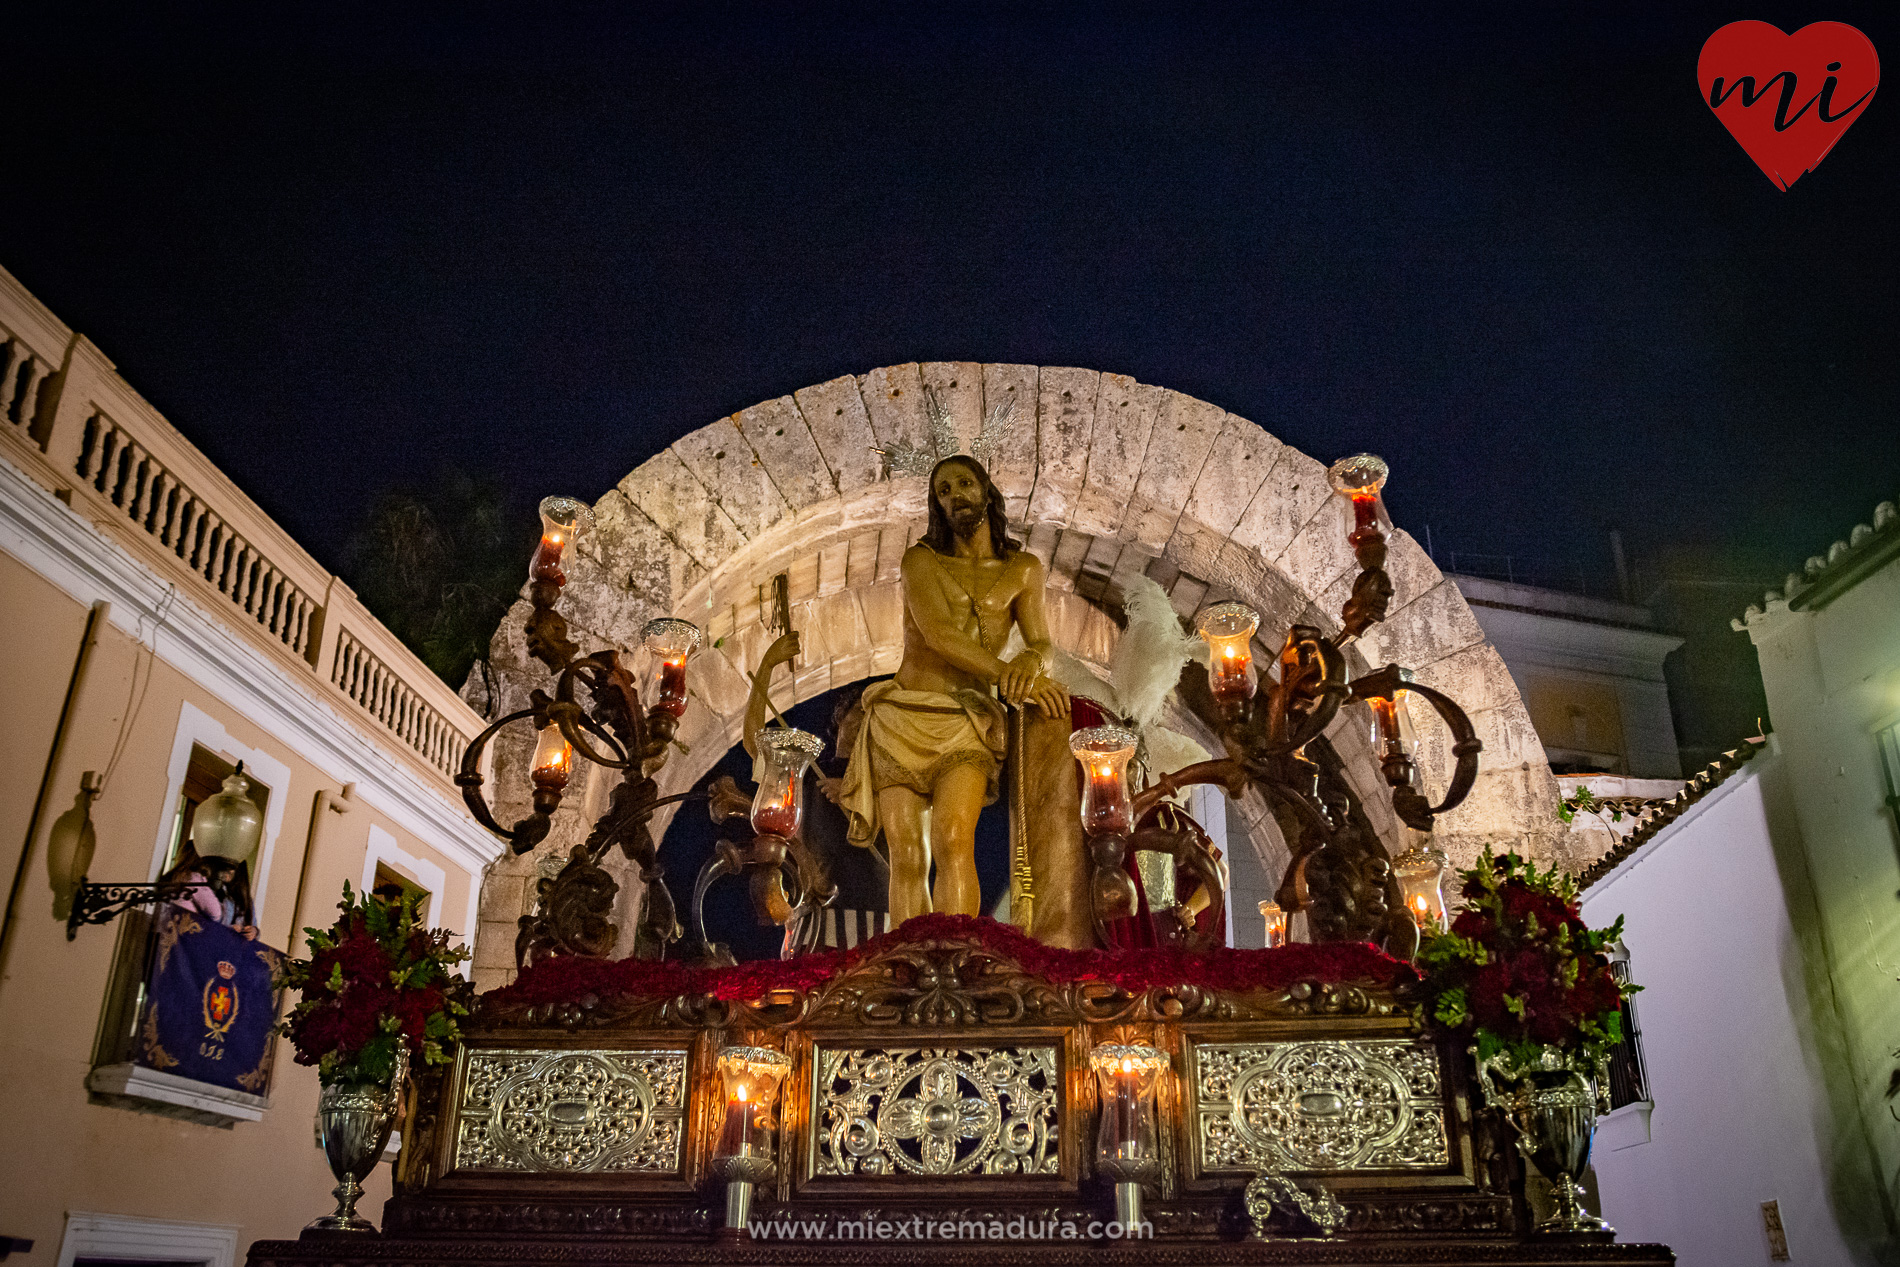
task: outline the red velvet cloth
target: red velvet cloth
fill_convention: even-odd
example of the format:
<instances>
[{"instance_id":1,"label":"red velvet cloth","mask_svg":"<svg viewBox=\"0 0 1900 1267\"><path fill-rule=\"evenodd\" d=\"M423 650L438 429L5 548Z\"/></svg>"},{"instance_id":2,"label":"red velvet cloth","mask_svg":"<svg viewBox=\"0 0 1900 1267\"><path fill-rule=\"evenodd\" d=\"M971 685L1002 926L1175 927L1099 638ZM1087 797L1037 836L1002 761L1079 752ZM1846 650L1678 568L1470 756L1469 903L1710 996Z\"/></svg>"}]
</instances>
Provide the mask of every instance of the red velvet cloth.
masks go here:
<instances>
[{"instance_id":1,"label":"red velvet cloth","mask_svg":"<svg viewBox=\"0 0 1900 1267\"><path fill-rule=\"evenodd\" d=\"M581 1001L586 998L661 998L700 993L724 1000L753 999L778 989L812 990L859 962L897 945L930 940L972 940L1051 982L1106 981L1133 993L1159 986L1190 985L1234 991L1281 988L1306 979L1328 984L1358 982L1392 986L1417 980L1414 968L1367 943L1292 944L1268 950L1219 949L1201 956L1173 948L1076 951L1045 946L1013 927L985 917L932 914L916 918L851 950L809 955L790 960L755 961L724 968L701 968L675 962L557 957L529 967L511 984L483 996L503 1006L537 1006Z\"/></svg>"}]
</instances>

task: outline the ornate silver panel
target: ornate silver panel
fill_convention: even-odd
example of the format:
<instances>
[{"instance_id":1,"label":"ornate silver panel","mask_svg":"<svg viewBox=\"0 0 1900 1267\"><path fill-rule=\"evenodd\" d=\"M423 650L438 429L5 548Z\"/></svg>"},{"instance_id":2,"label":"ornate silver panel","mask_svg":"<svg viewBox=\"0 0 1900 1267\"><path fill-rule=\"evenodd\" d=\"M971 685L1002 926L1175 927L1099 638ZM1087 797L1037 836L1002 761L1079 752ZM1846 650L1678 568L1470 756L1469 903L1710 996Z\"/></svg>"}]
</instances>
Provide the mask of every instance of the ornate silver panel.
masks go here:
<instances>
[{"instance_id":1,"label":"ornate silver panel","mask_svg":"<svg viewBox=\"0 0 1900 1267\"><path fill-rule=\"evenodd\" d=\"M936 1048L818 1049L813 1110L814 1176L1057 1175L1059 1052L1053 1045L991 1048Z\"/></svg>"},{"instance_id":2,"label":"ornate silver panel","mask_svg":"<svg viewBox=\"0 0 1900 1267\"><path fill-rule=\"evenodd\" d=\"M681 1169L687 1058L685 1051L634 1051L470 1051L456 1108L454 1168L558 1173L585 1172L677 1173Z\"/></svg>"},{"instance_id":3,"label":"ornate silver panel","mask_svg":"<svg viewBox=\"0 0 1900 1267\"><path fill-rule=\"evenodd\" d=\"M1450 1162L1437 1052L1429 1043L1384 1041L1316 1041L1306 1042L1195 1045L1194 1051L1196 1143L1201 1171L1413 1169L1439 1169Z\"/></svg>"}]
</instances>

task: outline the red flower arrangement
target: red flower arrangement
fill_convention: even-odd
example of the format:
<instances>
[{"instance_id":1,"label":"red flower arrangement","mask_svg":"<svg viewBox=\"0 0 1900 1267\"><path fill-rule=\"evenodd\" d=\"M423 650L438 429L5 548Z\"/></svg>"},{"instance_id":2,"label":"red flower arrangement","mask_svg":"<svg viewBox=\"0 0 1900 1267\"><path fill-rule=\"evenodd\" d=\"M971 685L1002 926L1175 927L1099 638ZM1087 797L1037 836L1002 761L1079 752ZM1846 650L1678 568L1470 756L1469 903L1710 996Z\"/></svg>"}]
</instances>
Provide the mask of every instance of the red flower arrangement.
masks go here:
<instances>
[{"instance_id":1,"label":"red flower arrangement","mask_svg":"<svg viewBox=\"0 0 1900 1267\"><path fill-rule=\"evenodd\" d=\"M461 1035L455 1017L467 1015L471 985L450 972L454 965L469 958L467 949L449 946L450 932L418 927L414 894L394 903L371 894L353 895L346 881L337 922L328 930L306 929L310 959L285 959L277 983L300 990L303 999L278 1029L292 1041L298 1064L317 1066L322 1084L349 1082L388 1083L393 1076L399 1044L407 1044L413 1064L443 1064Z\"/></svg>"},{"instance_id":2,"label":"red flower arrangement","mask_svg":"<svg viewBox=\"0 0 1900 1267\"><path fill-rule=\"evenodd\" d=\"M1553 867L1544 872L1512 853L1499 857L1487 852L1477 867L1461 873L1464 906L1445 933L1427 933L1417 958L1424 977L1425 1013L1447 1028L1474 1036L1481 1062L1503 1052L1517 1067L1531 1067L1545 1047L1580 1053L1594 1062L1621 1040L1621 1000L1639 987L1617 981L1604 951L1621 937L1622 918L1608 929L1592 931L1581 921L1574 878Z\"/></svg>"}]
</instances>

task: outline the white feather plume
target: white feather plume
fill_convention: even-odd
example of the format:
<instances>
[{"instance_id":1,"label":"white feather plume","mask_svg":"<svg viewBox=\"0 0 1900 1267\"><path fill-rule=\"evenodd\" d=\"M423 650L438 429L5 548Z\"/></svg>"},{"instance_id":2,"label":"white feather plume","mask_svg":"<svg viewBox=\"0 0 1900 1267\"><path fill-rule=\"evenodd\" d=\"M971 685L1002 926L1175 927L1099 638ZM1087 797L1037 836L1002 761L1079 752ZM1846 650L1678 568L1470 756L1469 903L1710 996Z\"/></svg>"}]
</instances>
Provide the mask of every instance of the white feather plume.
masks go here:
<instances>
[{"instance_id":1,"label":"white feather plume","mask_svg":"<svg viewBox=\"0 0 1900 1267\"><path fill-rule=\"evenodd\" d=\"M1206 645L1200 638L1184 633L1170 599L1157 583L1145 576L1132 577L1122 594L1128 623L1115 648L1106 678L1059 646L1053 646L1045 671L1071 693L1095 699L1129 722L1142 734L1149 772L1156 777L1209 758L1207 751L1188 737L1156 723L1184 665L1191 660L1207 663ZM1021 652L1024 644L1019 631L1014 629L1001 657L1005 662Z\"/></svg>"},{"instance_id":2,"label":"white feather plume","mask_svg":"<svg viewBox=\"0 0 1900 1267\"><path fill-rule=\"evenodd\" d=\"M1128 623L1113 653L1109 669L1110 681L1115 690L1118 711L1143 730L1153 723L1179 680L1182 668L1199 653L1205 660L1205 642L1182 631L1170 598L1155 581L1144 575L1135 575L1125 585L1122 599Z\"/></svg>"}]
</instances>

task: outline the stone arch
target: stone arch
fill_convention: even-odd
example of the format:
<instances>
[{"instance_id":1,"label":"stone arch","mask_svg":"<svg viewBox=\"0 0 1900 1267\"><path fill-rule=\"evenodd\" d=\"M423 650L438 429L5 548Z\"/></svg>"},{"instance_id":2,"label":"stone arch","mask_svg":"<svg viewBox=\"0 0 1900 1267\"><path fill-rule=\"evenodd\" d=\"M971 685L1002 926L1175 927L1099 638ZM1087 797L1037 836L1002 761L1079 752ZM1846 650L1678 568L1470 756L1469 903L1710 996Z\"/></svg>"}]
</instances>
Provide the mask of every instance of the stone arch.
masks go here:
<instances>
[{"instance_id":1,"label":"stone arch","mask_svg":"<svg viewBox=\"0 0 1900 1267\"><path fill-rule=\"evenodd\" d=\"M769 640L769 578L785 571L804 648L794 683L777 694L802 698L895 669L902 648L898 560L922 530L926 489L920 477L883 478L876 447L926 443L925 386L946 405L967 448L989 408L1014 401L1016 425L990 464L1013 525L1048 568L1058 640L1086 661L1105 666L1119 629L1109 613L1129 576L1143 573L1163 585L1184 617L1223 597L1240 597L1262 613L1261 642L1269 658L1292 622L1334 631L1354 573L1343 503L1329 492L1323 464L1219 406L1115 373L1073 368L971 363L907 363L836 378L747 408L686 435L632 472L596 504L599 529L572 564L562 609L583 647L617 646L635 655L640 627L652 616L675 614L700 624L709 645L694 662L692 704L661 782L665 792L688 787L739 739L748 675ZM1437 839L1460 864L1489 844L1571 863L1555 814L1556 786L1514 683L1459 594L1406 532L1394 532L1388 566L1395 588L1390 617L1347 650L1355 671L1396 660L1466 705L1485 744L1482 772L1468 801L1441 821ZM499 712L518 707L546 674L522 649L525 600L508 616L464 692L474 706ZM530 859L495 866L485 890L478 967L506 968L515 917L531 898ZM1395 853L1402 846L1356 713L1346 709L1331 734L1379 830ZM591 785L565 805L543 852L563 853L604 803L604 788ZM1253 795L1242 807L1253 846L1274 875L1285 850L1267 808ZM503 800L524 786L525 739L497 750L497 791ZM1441 789L1451 766L1446 737L1429 725L1420 756L1426 779Z\"/></svg>"}]
</instances>

